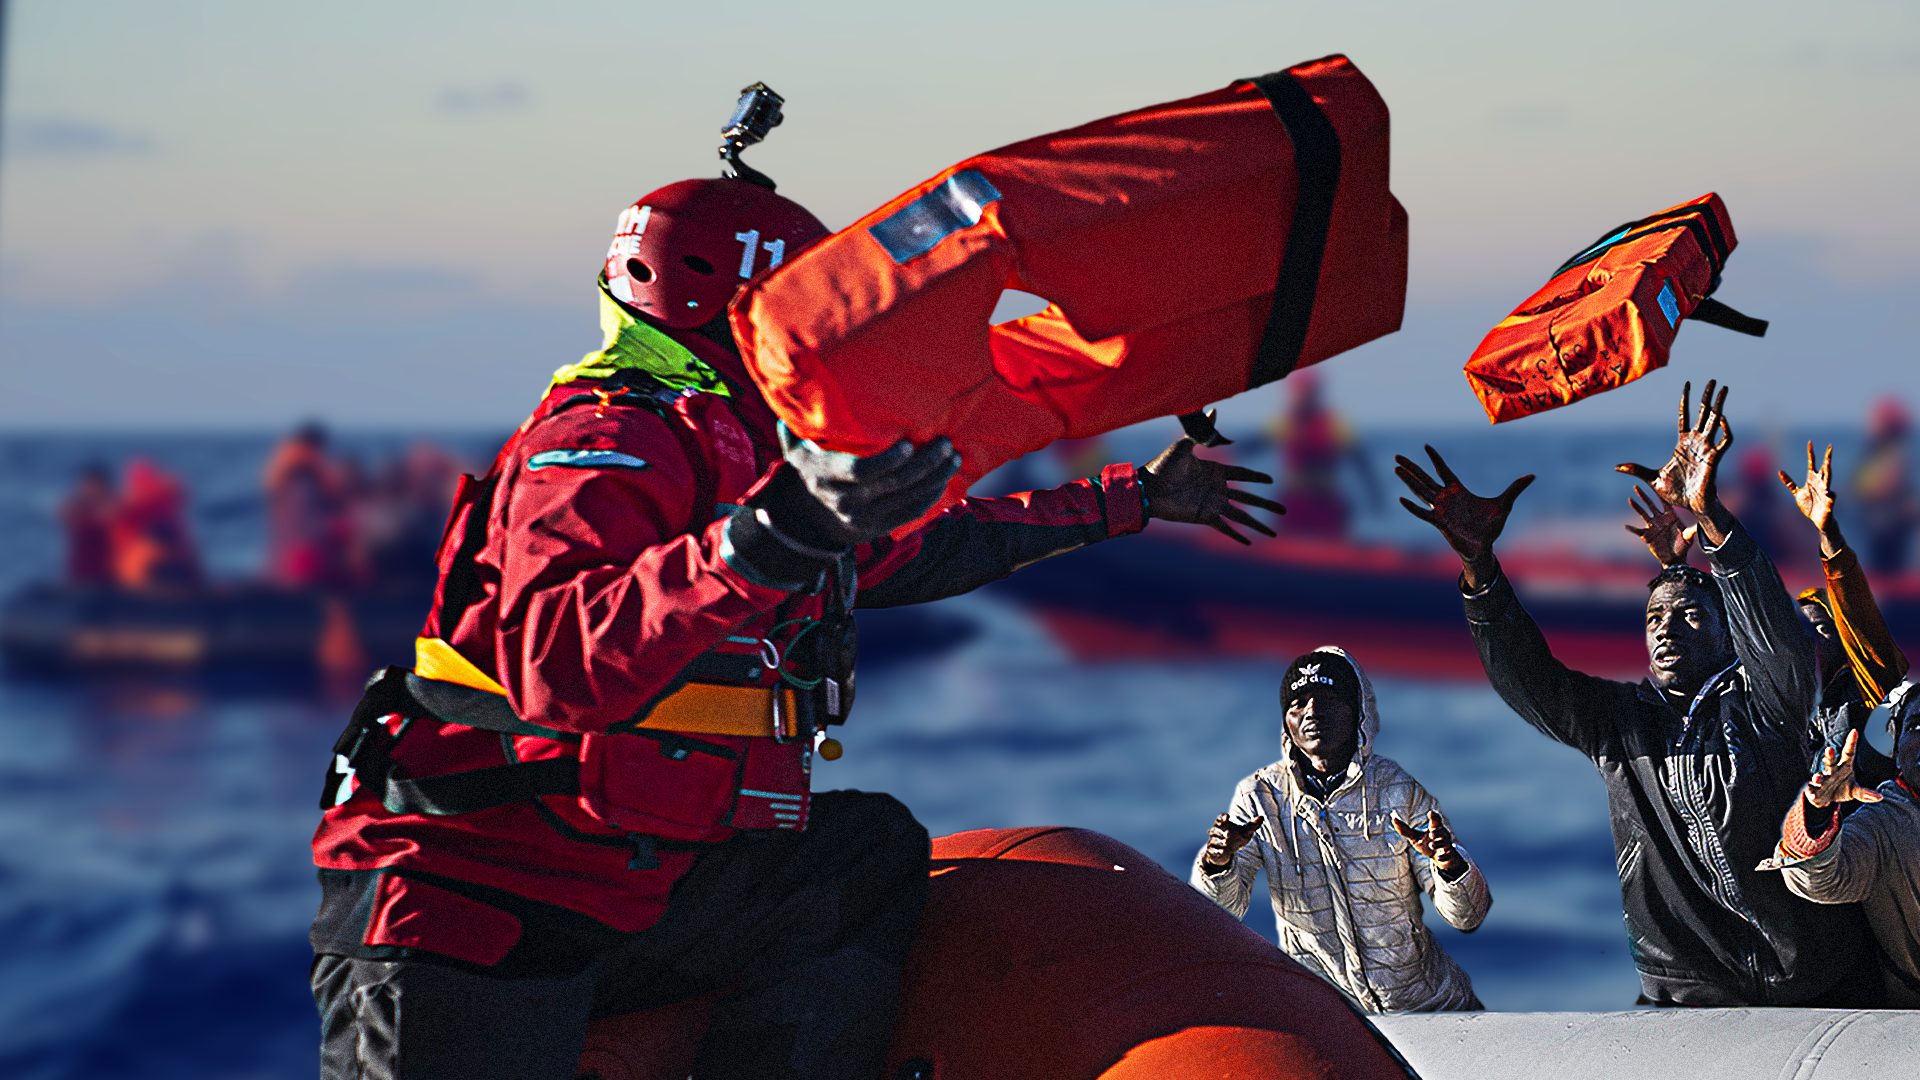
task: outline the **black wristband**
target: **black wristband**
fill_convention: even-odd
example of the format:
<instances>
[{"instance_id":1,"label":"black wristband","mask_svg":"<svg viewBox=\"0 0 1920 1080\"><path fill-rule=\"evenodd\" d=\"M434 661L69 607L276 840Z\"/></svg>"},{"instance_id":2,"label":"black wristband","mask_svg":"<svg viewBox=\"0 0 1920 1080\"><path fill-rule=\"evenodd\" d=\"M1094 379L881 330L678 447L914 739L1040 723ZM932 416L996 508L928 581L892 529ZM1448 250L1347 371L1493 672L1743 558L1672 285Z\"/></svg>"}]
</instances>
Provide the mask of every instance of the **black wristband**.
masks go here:
<instances>
[{"instance_id":1,"label":"black wristband","mask_svg":"<svg viewBox=\"0 0 1920 1080\"><path fill-rule=\"evenodd\" d=\"M816 591L823 586L825 572L833 563L835 556L828 552L823 559L817 549L804 548L772 526L762 513L750 508L740 508L731 515L725 528L722 556L725 562L755 584L792 591Z\"/></svg>"}]
</instances>

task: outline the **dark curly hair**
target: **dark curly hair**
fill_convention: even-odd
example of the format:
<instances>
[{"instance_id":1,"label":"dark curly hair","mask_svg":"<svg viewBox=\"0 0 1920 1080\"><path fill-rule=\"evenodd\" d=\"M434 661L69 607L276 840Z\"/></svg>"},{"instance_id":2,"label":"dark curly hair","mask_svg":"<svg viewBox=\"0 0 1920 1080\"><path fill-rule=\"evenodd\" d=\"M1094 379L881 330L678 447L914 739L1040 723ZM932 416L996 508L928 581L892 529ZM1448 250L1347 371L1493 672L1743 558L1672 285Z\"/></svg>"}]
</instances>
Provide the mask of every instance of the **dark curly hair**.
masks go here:
<instances>
[{"instance_id":1,"label":"dark curly hair","mask_svg":"<svg viewBox=\"0 0 1920 1080\"><path fill-rule=\"evenodd\" d=\"M1655 577L1648 581L1648 589L1650 594L1664 583L1682 583L1703 590L1711 595L1724 620L1726 611L1724 596L1717 580L1710 574L1684 563L1678 563L1665 566Z\"/></svg>"}]
</instances>

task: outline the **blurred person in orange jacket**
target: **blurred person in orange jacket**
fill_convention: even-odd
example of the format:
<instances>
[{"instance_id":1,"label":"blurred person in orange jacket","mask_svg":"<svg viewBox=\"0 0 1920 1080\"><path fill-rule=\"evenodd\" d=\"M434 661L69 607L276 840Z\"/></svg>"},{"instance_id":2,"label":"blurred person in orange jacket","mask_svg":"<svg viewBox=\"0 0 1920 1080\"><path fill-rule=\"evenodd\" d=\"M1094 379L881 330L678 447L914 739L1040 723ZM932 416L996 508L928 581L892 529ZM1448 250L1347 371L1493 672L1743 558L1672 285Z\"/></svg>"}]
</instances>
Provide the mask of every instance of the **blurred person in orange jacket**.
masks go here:
<instances>
[{"instance_id":1,"label":"blurred person in orange jacket","mask_svg":"<svg viewBox=\"0 0 1920 1080\"><path fill-rule=\"evenodd\" d=\"M344 478L328 453L328 433L316 422L303 423L277 447L267 467L264 482L267 500L269 577L284 585L303 588L336 587L346 584L349 577L350 524Z\"/></svg>"},{"instance_id":2,"label":"blurred person in orange jacket","mask_svg":"<svg viewBox=\"0 0 1920 1080\"><path fill-rule=\"evenodd\" d=\"M201 583L200 561L187 522L184 490L177 479L143 458L135 458L127 467L123 491L113 518L111 546L116 583L128 588L142 589L160 586L187 586Z\"/></svg>"}]
</instances>

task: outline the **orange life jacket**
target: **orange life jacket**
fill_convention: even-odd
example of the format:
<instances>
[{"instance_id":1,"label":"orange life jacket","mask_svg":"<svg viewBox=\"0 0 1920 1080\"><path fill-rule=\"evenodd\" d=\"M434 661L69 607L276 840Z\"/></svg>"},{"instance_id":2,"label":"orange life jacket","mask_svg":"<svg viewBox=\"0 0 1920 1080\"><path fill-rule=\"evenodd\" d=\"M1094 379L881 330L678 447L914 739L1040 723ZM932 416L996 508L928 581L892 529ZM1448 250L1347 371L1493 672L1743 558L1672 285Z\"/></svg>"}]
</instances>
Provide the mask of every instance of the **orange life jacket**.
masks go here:
<instances>
[{"instance_id":1,"label":"orange life jacket","mask_svg":"<svg viewBox=\"0 0 1920 1080\"><path fill-rule=\"evenodd\" d=\"M1388 109L1373 86L1344 56L1332 56L1186 100L1153 106L974 156L920 184L745 287L731 309L733 332L768 403L795 433L837 450L872 454L900 439L952 438L965 461L942 506L995 466L1065 437L1088 437L1154 417L1182 414L1397 330L1404 306L1408 217L1388 188ZM1051 304L1037 315L994 326L989 319L1005 288L1037 294Z\"/></svg>"},{"instance_id":2,"label":"orange life jacket","mask_svg":"<svg viewBox=\"0 0 1920 1080\"><path fill-rule=\"evenodd\" d=\"M1689 317L1760 337L1768 323L1747 317L1708 297L1718 286L1725 262L1737 242L1727 210L1718 195L1711 193L1617 228L1563 263L1549 282L1488 333L1464 366L1467 379L1494 424L1554 408L1618 387L1665 365L1680 322Z\"/></svg>"}]
</instances>

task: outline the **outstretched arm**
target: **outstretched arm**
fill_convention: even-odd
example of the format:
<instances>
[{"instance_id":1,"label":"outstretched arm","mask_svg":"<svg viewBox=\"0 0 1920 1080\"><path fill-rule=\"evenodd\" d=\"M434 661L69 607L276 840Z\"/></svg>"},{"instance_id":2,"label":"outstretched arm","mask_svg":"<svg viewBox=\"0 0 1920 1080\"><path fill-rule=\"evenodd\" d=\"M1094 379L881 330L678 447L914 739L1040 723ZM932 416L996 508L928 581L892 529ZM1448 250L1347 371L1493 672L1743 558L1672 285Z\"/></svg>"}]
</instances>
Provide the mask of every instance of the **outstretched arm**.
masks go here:
<instances>
[{"instance_id":1,"label":"outstretched arm","mask_svg":"<svg viewBox=\"0 0 1920 1080\"><path fill-rule=\"evenodd\" d=\"M1868 710L1878 705L1905 676L1909 663L1895 641L1875 601L1866 576L1843 536L1833 509L1835 501L1831 486L1832 448L1829 444L1819 465L1815 466L1813 443L1808 442L1805 481L1797 486L1783 470L1779 475L1800 510L1820 534L1822 563L1828 590L1829 606L1835 629Z\"/></svg>"},{"instance_id":2,"label":"outstretched arm","mask_svg":"<svg viewBox=\"0 0 1920 1080\"><path fill-rule=\"evenodd\" d=\"M1502 531L1515 500L1533 480L1532 474L1513 481L1498 497L1488 498L1469 492L1435 449L1426 447L1437 478L1404 456L1396 456L1396 473L1418 500L1400 499L1410 513L1436 527L1462 560L1461 584L1469 626L1490 682L1506 703L1526 721L1550 737L1595 756L1602 745L1607 720L1603 709L1595 708L1596 694L1618 696L1621 686L1570 670L1554 658L1536 624L1520 605L1493 555L1493 544Z\"/></svg>"},{"instance_id":3,"label":"outstretched arm","mask_svg":"<svg viewBox=\"0 0 1920 1080\"><path fill-rule=\"evenodd\" d=\"M1233 486L1242 483L1271 483L1271 478L1258 471L1198 457L1191 439L1182 438L1139 470L1128 464L1109 465L1096 479L1076 481L1051 490L994 498L969 498L902 539L883 538L859 549L859 607L874 608L925 602L963 593L1007 576L1019 568L1109 537L1140 531L1150 518L1207 525L1246 544L1230 522L1273 536L1273 531L1236 503L1284 514L1280 504Z\"/></svg>"},{"instance_id":4,"label":"outstretched arm","mask_svg":"<svg viewBox=\"0 0 1920 1080\"><path fill-rule=\"evenodd\" d=\"M1881 801L1880 795L1855 783L1855 759L1860 735L1854 731L1838 754L1830 746L1823 751L1814 774L1783 820L1781 838L1774 857L1761 864L1760 869L1782 869L1789 889L1804 899L1828 904L1857 902L1872 892L1887 853L1881 850L1879 832L1864 815L1856 814L1840 822L1836 804L1849 801L1868 803Z\"/></svg>"}]
</instances>

